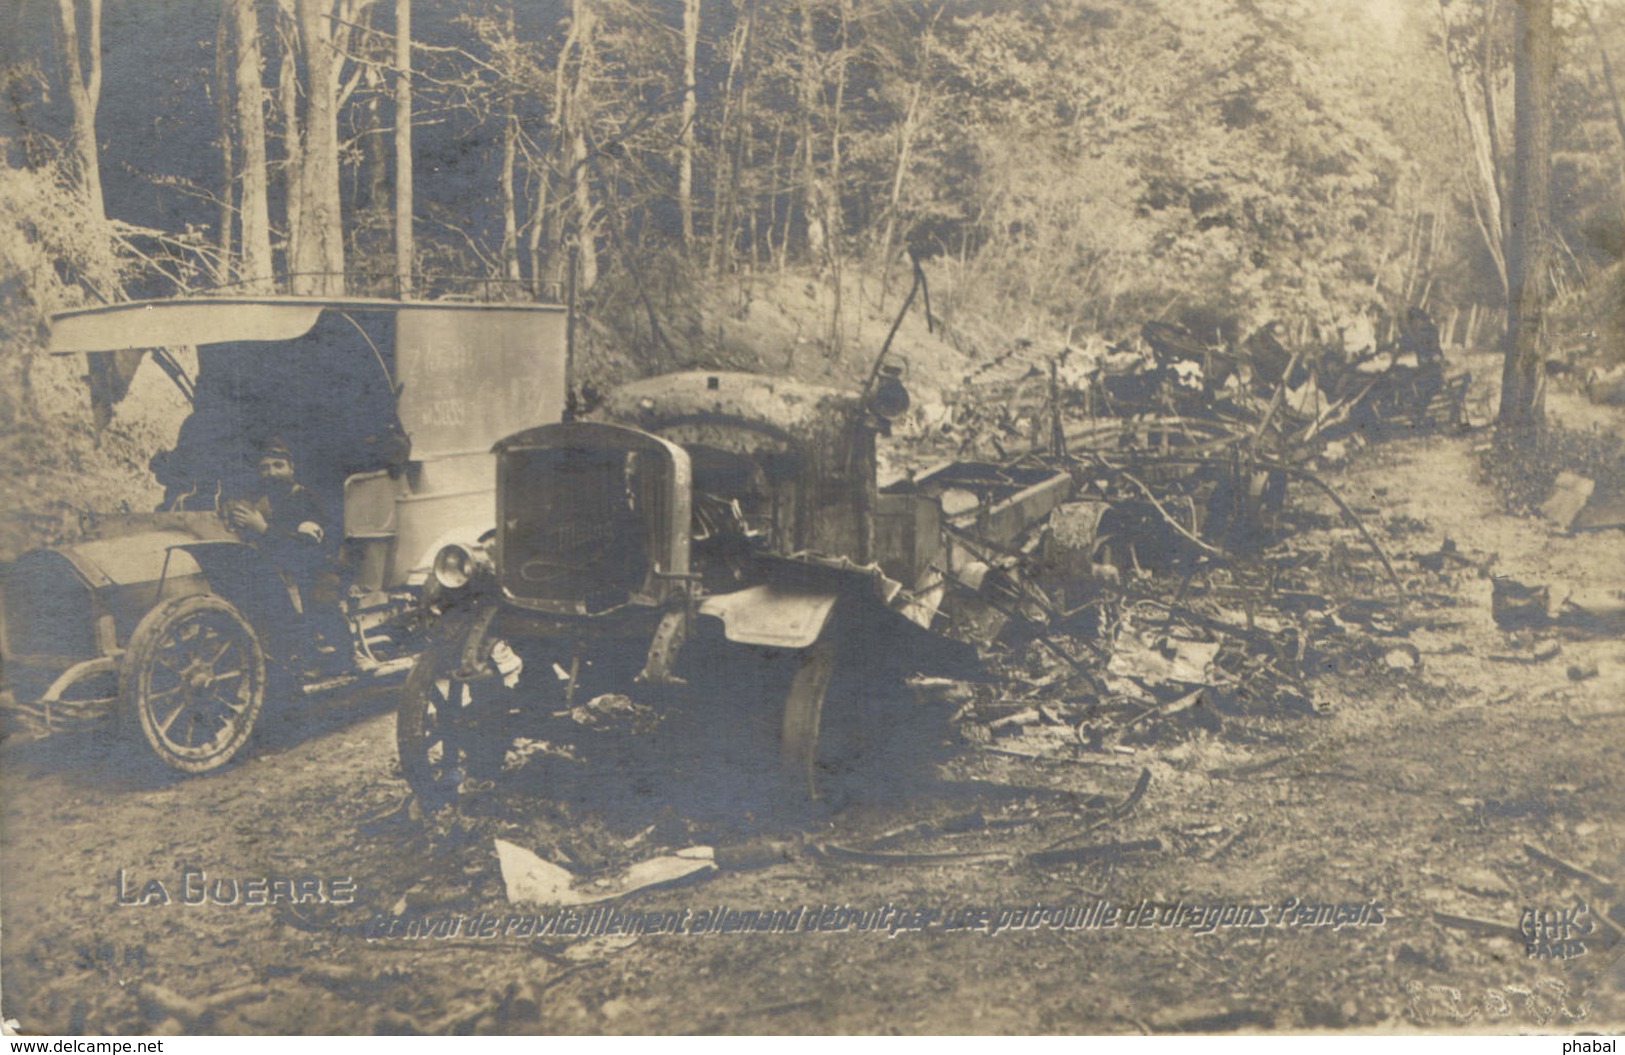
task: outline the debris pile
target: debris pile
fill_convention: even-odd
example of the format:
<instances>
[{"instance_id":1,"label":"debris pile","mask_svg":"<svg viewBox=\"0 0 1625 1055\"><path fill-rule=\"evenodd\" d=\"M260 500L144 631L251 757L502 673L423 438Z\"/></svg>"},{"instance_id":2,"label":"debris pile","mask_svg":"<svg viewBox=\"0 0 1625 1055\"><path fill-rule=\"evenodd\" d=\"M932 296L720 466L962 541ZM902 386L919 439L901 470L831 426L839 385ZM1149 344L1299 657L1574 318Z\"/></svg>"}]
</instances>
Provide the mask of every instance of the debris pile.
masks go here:
<instances>
[{"instance_id":1,"label":"debris pile","mask_svg":"<svg viewBox=\"0 0 1625 1055\"><path fill-rule=\"evenodd\" d=\"M1448 375L1435 330L1419 322L1396 343L1355 355L1320 348L1287 349L1270 325L1243 340L1203 340L1181 326L1154 320L1145 324L1137 338L1117 343L1102 338L1048 349L1024 340L962 380L965 397L952 407L932 407L920 422L926 440L947 456L1005 458L1034 445L1058 449L1060 430L1070 447L1121 448L1120 432L1141 434L1140 449L1158 446L1204 456L1240 445L1298 465L1336 445L1398 429L1438 428L1463 423L1469 374Z\"/></svg>"},{"instance_id":2,"label":"debris pile","mask_svg":"<svg viewBox=\"0 0 1625 1055\"><path fill-rule=\"evenodd\" d=\"M1400 348L1381 350L1379 366L1286 349L1268 328L1239 345L1204 343L1176 325L1149 323L1138 344L1067 349L1021 374L1006 361L967 381L977 390L951 425L923 441L1002 454L1024 441L1029 452L995 463L957 463L953 479L928 471L909 487L939 499L949 515L949 545L941 569L954 587L940 609L962 637L1010 646L997 660L1000 679L959 711L965 737L1011 753L1133 753L1137 747L1200 730L1254 743L1280 737L1264 718L1328 712L1311 683L1325 673L1393 679L1419 674L1423 655L1406 637L1426 620L1416 610L1455 603L1449 593L1425 591L1427 581L1488 572L1447 539L1438 551L1401 557L1405 577L1361 515L1306 465L1337 436L1386 424L1457 423L1467 378L1445 384L1442 358ZM955 523L952 490L968 489L965 509L1027 506L1018 526L984 513ZM1038 495L1045 481L1065 476L1059 502ZM1287 504L1289 486L1313 496L1314 502ZM1388 534L1403 536L1414 525L1390 524ZM1021 749L998 746L1019 736Z\"/></svg>"}]
</instances>

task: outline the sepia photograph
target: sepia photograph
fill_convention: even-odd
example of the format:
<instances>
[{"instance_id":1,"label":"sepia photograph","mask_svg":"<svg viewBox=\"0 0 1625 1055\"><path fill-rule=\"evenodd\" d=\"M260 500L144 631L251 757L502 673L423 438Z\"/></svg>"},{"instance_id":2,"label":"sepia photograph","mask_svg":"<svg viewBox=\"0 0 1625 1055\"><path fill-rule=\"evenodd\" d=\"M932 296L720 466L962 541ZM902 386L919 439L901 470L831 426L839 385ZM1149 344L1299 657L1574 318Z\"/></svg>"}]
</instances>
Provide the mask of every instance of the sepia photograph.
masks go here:
<instances>
[{"instance_id":1,"label":"sepia photograph","mask_svg":"<svg viewBox=\"0 0 1625 1055\"><path fill-rule=\"evenodd\" d=\"M9 0L0 9L0 1009L7 1036L1609 1034L1625 1026L1625 84L1625 0Z\"/></svg>"}]
</instances>

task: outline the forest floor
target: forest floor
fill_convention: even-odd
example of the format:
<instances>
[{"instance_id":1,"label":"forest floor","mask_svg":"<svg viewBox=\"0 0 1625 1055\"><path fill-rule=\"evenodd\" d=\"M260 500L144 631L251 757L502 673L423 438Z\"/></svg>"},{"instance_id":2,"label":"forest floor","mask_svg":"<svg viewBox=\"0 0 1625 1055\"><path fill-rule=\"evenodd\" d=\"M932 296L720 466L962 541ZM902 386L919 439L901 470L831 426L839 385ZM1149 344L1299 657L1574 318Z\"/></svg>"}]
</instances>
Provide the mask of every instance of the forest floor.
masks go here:
<instances>
[{"instance_id":1,"label":"forest floor","mask_svg":"<svg viewBox=\"0 0 1625 1055\"><path fill-rule=\"evenodd\" d=\"M249 757L216 774L186 779L111 762L105 740L6 742L0 749L3 1012L26 1032L67 1033L1031 1033L1293 1031L1582 1032L1625 1024L1625 968L1594 884L1527 852L1525 844L1603 877L1625 878L1625 650L1617 634L1559 636L1556 655L1496 628L1486 567L1524 582L1625 588L1625 552L1617 532L1563 535L1536 518L1510 515L1479 469L1486 430L1412 436L1371 445L1326 476L1385 544L1420 607L1405 639L1420 663L1332 670L1314 679L1317 712L1225 718L1119 753L1056 751L1040 725L991 741L966 739L941 705L920 703L909 760L879 786L829 805L789 808L729 792L724 722L711 759L673 756L656 732L612 745L541 794L516 780L453 813L419 816L395 761L392 689L315 700L266 714ZM670 912L687 921L682 934L525 934L530 908L508 903L495 838L578 872L614 876L616 865L708 845L718 866L683 885L644 890L608 904L617 911ZM350 905L186 904L217 881L310 876L354 882ZM1592 931L1569 959L1530 957L1518 932L1525 910L1567 912L1583 897ZM717 910L802 912L794 933L722 932L699 924ZM1414 557L1438 552L1449 538L1466 561L1433 573ZM838 910L891 910L882 930L843 920ZM405 933L455 918L457 934L409 938ZM1302 489L1290 501L1310 515L1332 507ZM1118 851L1047 856L1048 851L1111 845ZM1493 377L1494 361L1475 356L1474 374ZM1554 393L1554 418L1578 403Z\"/></svg>"}]
</instances>

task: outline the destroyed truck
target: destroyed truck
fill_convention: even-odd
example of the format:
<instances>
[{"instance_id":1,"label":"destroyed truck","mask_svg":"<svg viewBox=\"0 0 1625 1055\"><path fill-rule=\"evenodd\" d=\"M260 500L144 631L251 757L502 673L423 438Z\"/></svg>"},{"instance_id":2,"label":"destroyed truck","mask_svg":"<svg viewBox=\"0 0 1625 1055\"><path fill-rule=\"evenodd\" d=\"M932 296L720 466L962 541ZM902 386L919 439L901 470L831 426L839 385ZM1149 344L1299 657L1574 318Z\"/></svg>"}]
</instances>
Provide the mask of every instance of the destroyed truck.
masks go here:
<instances>
[{"instance_id":1,"label":"destroyed truck","mask_svg":"<svg viewBox=\"0 0 1625 1055\"><path fill-rule=\"evenodd\" d=\"M776 728L783 787L818 798L839 766L820 731L848 716L826 713L826 699L862 709L908 673L962 672L1019 592L1008 555L1070 495L1074 481L1064 469L953 463L880 487L875 444L909 400L896 373L880 370L862 393L743 373L693 372L645 379L618 388L585 420L540 425L498 440L496 530L475 543L450 543L433 558L432 583L439 620L403 691L396 728L402 772L425 807L438 808L491 781L520 757L514 744L569 740L574 706L616 693L663 707L709 707L707 720L724 727L766 718ZM845 678L865 689L835 696L829 686Z\"/></svg>"}]
</instances>

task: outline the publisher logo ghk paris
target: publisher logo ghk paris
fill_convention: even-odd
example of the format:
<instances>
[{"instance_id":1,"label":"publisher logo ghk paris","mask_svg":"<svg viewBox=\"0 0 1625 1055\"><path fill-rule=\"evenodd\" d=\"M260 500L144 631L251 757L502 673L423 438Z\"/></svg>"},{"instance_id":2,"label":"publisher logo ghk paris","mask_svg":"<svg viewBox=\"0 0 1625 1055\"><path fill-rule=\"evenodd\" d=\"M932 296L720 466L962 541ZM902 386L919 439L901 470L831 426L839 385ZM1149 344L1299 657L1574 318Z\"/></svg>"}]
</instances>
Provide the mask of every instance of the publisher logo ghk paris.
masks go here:
<instances>
[{"instance_id":1,"label":"publisher logo ghk paris","mask_svg":"<svg viewBox=\"0 0 1625 1055\"><path fill-rule=\"evenodd\" d=\"M1539 909L1524 907L1518 929L1523 937L1526 955L1531 958L1563 960L1573 959L1588 953L1586 938L1596 929L1596 921L1592 919L1589 907L1584 901L1577 899L1573 906L1567 909Z\"/></svg>"}]
</instances>

